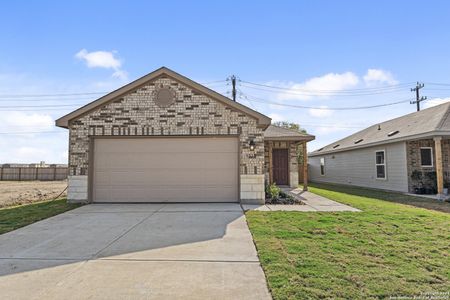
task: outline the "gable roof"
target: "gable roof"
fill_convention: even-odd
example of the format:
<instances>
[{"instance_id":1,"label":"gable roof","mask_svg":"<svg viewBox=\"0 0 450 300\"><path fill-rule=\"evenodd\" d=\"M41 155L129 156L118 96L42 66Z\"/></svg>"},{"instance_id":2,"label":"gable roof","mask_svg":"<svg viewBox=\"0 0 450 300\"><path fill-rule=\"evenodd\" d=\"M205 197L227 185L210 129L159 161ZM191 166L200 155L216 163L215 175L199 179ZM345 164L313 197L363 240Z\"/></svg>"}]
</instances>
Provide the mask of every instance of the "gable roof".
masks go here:
<instances>
[{"instance_id":1,"label":"gable roof","mask_svg":"<svg viewBox=\"0 0 450 300\"><path fill-rule=\"evenodd\" d=\"M165 75L206 95L217 101L244 113L254 118L258 121L258 127L265 128L270 125L272 119L250 108L232 100L198 83L165 67L162 67L124 86L94 101L89 103L82 107L56 120L56 126L67 128L70 120L77 118L86 114L98 107L104 105L109 102L144 85L160 76Z\"/></svg>"},{"instance_id":2,"label":"gable roof","mask_svg":"<svg viewBox=\"0 0 450 300\"><path fill-rule=\"evenodd\" d=\"M310 141L315 139L315 136L304 133L299 132L295 130L288 129L286 128L273 125L270 125L264 132L264 140L275 140L280 141L278 140L293 141Z\"/></svg>"},{"instance_id":3,"label":"gable roof","mask_svg":"<svg viewBox=\"0 0 450 300\"><path fill-rule=\"evenodd\" d=\"M359 148L413 139L418 138L428 137L436 135L450 135L450 101L443 104L412 113L374 125L324 147L311 153L310 156L314 156L332 153Z\"/></svg>"}]
</instances>

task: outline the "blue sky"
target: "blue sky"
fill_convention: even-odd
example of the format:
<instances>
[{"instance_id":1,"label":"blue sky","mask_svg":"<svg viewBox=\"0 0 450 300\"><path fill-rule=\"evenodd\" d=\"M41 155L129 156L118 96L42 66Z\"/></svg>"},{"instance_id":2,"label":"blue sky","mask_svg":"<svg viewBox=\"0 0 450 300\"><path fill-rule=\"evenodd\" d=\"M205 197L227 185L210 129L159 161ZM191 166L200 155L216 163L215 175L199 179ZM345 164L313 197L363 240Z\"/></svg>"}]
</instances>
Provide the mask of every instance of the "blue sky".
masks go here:
<instances>
[{"instance_id":1,"label":"blue sky","mask_svg":"<svg viewBox=\"0 0 450 300\"><path fill-rule=\"evenodd\" d=\"M32 95L66 93L105 92L119 87L161 66L166 66L199 82L224 80L233 73L242 80L238 87L241 92L239 101L279 120L298 122L317 138L309 145L312 150L374 123L414 111L414 106L407 103L377 109L340 111L300 109L269 105L254 100L261 99L284 104L327 108L364 106L406 100L414 96L409 90L414 81L426 82L421 92L431 98L423 106L430 106L450 99L450 86L440 86L426 83L450 83L450 17L450 3L446 1L323 1L212 1L208 5L203 1L9 1L2 4L2 10L6 12L0 20L0 138L0 163L41 161L65 163L67 159L67 131L53 127L53 120L96 97L92 96L42 97L16 97L16 95ZM256 89L243 81L283 87L290 90ZM353 92L359 88L371 93L392 85L400 85L386 93L368 95ZM213 89L226 94L230 88L225 82L210 84ZM311 96L299 95L299 90L313 91ZM337 92L323 94L322 90L332 90ZM52 105L73 105L68 107L52 107ZM22 134L16 132L43 132ZM17 106L39 106L22 108Z\"/></svg>"}]
</instances>

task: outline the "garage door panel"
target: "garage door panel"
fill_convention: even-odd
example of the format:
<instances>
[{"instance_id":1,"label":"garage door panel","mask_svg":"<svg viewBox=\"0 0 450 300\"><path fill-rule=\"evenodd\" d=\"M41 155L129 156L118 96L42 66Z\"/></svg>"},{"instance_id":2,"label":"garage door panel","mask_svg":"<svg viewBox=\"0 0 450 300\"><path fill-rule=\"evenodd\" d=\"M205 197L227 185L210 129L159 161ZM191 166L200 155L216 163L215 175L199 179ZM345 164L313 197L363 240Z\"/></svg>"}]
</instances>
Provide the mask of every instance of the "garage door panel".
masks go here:
<instances>
[{"instance_id":1,"label":"garage door panel","mask_svg":"<svg viewBox=\"0 0 450 300\"><path fill-rule=\"evenodd\" d=\"M234 165L237 165L238 161L236 152L234 153L150 153L106 153L104 154L102 153L95 158L96 170L101 171L105 169L145 169L149 168L168 169L190 168L194 169L199 168L213 169L222 168L234 168ZM208 162L208 164L204 164L203 162Z\"/></svg>"},{"instance_id":2,"label":"garage door panel","mask_svg":"<svg viewBox=\"0 0 450 300\"><path fill-rule=\"evenodd\" d=\"M194 170L188 169L172 170L163 169L158 170L159 176L154 176L150 178L145 174L154 170L113 171L107 172L96 172L96 176L100 179L95 183L98 185L130 185L134 186L143 185L155 186L160 185L165 185L167 182L167 178L169 178L178 185L184 186L191 185L196 185L200 184L205 185L237 185L236 170L234 169L212 170Z\"/></svg>"},{"instance_id":3,"label":"garage door panel","mask_svg":"<svg viewBox=\"0 0 450 300\"><path fill-rule=\"evenodd\" d=\"M238 138L135 138L117 138L115 139L99 139L95 141L93 180L93 197L95 202L238 202Z\"/></svg>"},{"instance_id":4,"label":"garage door panel","mask_svg":"<svg viewBox=\"0 0 450 300\"><path fill-rule=\"evenodd\" d=\"M122 138L124 142L119 145L117 142L118 139L102 139L101 143L96 143L95 152L107 153L114 152L128 153L132 152L137 153L146 153L150 152L155 153L159 152L165 153L169 152L174 153L182 152L187 153L196 153L200 150L206 152L236 152L238 142L237 138L195 138L196 140L192 138L176 138L172 139L164 138L156 138ZM199 149L198 144L202 144L202 148Z\"/></svg>"},{"instance_id":5,"label":"garage door panel","mask_svg":"<svg viewBox=\"0 0 450 300\"><path fill-rule=\"evenodd\" d=\"M98 188L95 195L100 199L109 199L97 202L122 202L125 197L128 202L211 202L211 198L218 202L236 202L235 188L231 186L208 187L196 186L188 188L173 188L167 189L164 187L142 187L130 189L119 187L115 187L111 189L107 188Z\"/></svg>"}]
</instances>

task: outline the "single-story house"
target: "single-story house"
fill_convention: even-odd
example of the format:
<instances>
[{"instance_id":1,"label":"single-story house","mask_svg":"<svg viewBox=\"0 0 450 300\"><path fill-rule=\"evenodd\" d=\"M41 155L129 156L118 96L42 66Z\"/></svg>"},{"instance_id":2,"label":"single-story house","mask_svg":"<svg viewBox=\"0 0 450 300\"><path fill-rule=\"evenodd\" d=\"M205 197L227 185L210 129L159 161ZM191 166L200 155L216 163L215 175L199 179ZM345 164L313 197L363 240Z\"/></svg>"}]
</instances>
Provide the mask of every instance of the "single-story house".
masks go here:
<instances>
[{"instance_id":1,"label":"single-story house","mask_svg":"<svg viewBox=\"0 0 450 300\"><path fill-rule=\"evenodd\" d=\"M272 126L270 118L226 97L167 68L163 67L62 117L55 122L57 126L69 129L69 152L68 201L73 202L226 202L263 203L265 184L275 182L280 185L298 186L297 147L302 147L306 154L306 145L314 136Z\"/></svg>"},{"instance_id":2,"label":"single-story house","mask_svg":"<svg viewBox=\"0 0 450 300\"><path fill-rule=\"evenodd\" d=\"M309 154L310 181L344 184L404 192L416 193L443 194L444 189L450 181L450 102L449 102L377 124L328 145Z\"/></svg>"}]
</instances>

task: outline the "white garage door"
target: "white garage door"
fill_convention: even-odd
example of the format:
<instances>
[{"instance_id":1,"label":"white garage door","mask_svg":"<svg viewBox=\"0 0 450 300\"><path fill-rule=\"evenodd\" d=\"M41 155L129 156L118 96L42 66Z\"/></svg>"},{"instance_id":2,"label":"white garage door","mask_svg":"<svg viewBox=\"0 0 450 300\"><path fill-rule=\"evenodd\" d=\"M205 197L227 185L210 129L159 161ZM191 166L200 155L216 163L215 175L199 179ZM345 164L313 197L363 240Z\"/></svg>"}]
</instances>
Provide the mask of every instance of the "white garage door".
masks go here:
<instances>
[{"instance_id":1,"label":"white garage door","mask_svg":"<svg viewBox=\"0 0 450 300\"><path fill-rule=\"evenodd\" d=\"M238 139L234 137L212 138L208 137L184 138L168 138L95 138L94 147L93 185L92 194L94 202L238 202Z\"/></svg>"}]
</instances>

